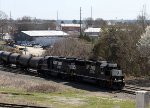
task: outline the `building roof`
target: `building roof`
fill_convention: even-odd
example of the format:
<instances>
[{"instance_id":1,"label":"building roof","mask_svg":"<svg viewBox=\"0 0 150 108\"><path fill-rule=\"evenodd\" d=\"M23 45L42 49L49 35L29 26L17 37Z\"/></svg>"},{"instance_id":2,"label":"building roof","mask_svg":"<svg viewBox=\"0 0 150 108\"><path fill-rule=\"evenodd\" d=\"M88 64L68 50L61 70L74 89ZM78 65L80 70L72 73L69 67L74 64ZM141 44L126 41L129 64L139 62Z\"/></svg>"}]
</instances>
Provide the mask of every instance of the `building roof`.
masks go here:
<instances>
[{"instance_id":1,"label":"building roof","mask_svg":"<svg viewBox=\"0 0 150 108\"><path fill-rule=\"evenodd\" d=\"M50 36L59 37L68 36L68 34L62 31L50 30L36 30L34 31L21 31L21 32L30 36L31 36L35 37L33 36L38 37L44 36L42 37L47 36L45 37Z\"/></svg>"},{"instance_id":2,"label":"building roof","mask_svg":"<svg viewBox=\"0 0 150 108\"><path fill-rule=\"evenodd\" d=\"M85 30L84 32L86 33L91 32L100 32L101 30L101 28L94 28L90 27L86 29Z\"/></svg>"},{"instance_id":3,"label":"building roof","mask_svg":"<svg viewBox=\"0 0 150 108\"><path fill-rule=\"evenodd\" d=\"M61 24L61 27L80 27L80 24ZM81 26L82 26L82 25L81 24Z\"/></svg>"}]
</instances>

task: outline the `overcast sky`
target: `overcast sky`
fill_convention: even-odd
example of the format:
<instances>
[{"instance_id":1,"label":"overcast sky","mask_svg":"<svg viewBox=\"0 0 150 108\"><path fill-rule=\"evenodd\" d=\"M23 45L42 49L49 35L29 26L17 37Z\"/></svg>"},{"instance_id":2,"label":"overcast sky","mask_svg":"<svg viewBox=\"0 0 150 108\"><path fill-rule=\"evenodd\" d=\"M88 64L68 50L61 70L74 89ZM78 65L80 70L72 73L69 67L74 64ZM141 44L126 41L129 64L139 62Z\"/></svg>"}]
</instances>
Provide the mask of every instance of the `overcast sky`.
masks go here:
<instances>
[{"instance_id":1,"label":"overcast sky","mask_svg":"<svg viewBox=\"0 0 150 108\"><path fill-rule=\"evenodd\" d=\"M58 12L59 19L68 19L72 20L74 19L78 20L79 19L79 15L80 7L82 7L82 17L83 19L91 16L91 7L92 5L93 18L114 19L136 19L137 15L139 15L141 12L144 4L145 6L146 4L146 11L149 17L150 15L150 0L0 0L0 10L4 11L9 17L10 11L11 11L12 18L15 19L19 18L23 16L29 16L44 19L56 19L57 17L57 10Z\"/></svg>"}]
</instances>

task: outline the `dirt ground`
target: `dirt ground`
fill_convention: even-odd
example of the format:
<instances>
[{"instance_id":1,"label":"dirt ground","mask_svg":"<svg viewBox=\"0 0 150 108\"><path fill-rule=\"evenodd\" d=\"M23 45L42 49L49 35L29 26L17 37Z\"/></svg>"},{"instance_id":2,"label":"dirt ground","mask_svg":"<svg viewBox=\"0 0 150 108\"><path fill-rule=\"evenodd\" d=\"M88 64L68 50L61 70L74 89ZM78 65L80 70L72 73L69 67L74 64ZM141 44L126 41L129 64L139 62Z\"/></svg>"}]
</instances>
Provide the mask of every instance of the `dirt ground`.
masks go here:
<instances>
[{"instance_id":1,"label":"dirt ground","mask_svg":"<svg viewBox=\"0 0 150 108\"><path fill-rule=\"evenodd\" d=\"M45 52L46 51L42 49L44 48L38 48L30 47L26 47L27 49L26 54L31 54L35 56L42 56ZM19 48L26 48L23 46L16 46ZM21 51L23 52L24 55L25 53L25 51Z\"/></svg>"}]
</instances>

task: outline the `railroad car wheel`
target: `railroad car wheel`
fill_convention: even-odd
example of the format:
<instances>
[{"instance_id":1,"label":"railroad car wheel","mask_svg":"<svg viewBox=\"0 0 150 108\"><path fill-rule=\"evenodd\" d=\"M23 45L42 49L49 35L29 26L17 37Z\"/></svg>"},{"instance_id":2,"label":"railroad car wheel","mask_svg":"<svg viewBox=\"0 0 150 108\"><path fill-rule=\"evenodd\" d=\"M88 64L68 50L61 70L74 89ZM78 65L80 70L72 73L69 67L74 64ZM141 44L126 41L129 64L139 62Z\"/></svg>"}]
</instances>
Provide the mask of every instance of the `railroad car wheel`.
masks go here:
<instances>
[{"instance_id":1,"label":"railroad car wheel","mask_svg":"<svg viewBox=\"0 0 150 108\"><path fill-rule=\"evenodd\" d=\"M100 79L98 82L98 85L101 87L103 87L103 83Z\"/></svg>"},{"instance_id":2,"label":"railroad car wheel","mask_svg":"<svg viewBox=\"0 0 150 108\"><path fill-rule=\"evenodd\" d=\"M80 82L82 81L82 77L80 76L76 76L75 79L75 81Z\"/></svg>"},{"instance_id":3,"label":"railroad car wheel","mask_svg":"<svg viewBox=\"0 0 150 108\"><path fill-rule=\"evenodd\" d=\"M61 73L58 73L57 77L61 79Z\"/></svg>"},{"instance_id":4,"label":"railroad car wheel","mask_svg":"<svg viewBox=\"0 0 150 108\"><path fill-rule=\"evenodd\" d=\"M67 80L67 76L65 74L61 74L61 79L66 80Z\"/></svg>"},{"instance_id":5,"label":"railroad car wheel","mask_svg":"<svg viewBox=\"0 0 150 108\"><path fill-rule=\"evenodd\" d=\"M70 81L75 81L75 75L71 75L70 77Z\"/></svg>"},{"instance_id":6,"label":"railroad car wheel","mask_svg":"<svg viewBox=\"0 0 150 108\"><path fill-rule=\"evenodd\" d=\"M106 82L104 80L102 83L102 87L106 87Z\"/></svg>"}]
</instances>

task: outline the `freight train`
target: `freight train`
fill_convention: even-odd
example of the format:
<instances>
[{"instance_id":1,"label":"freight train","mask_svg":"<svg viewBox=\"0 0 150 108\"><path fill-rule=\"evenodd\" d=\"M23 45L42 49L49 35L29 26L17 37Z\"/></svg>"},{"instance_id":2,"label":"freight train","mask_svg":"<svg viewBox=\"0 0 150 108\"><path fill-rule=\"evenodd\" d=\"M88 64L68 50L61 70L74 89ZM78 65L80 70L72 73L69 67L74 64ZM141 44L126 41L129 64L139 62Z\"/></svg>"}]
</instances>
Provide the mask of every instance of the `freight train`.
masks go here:
<instances>
[{"instance_id":1,"label":"freight train","mask_svg":"<svg viewBox=\"0 0 150 108\"><path fill-rule=\"evenodd\" d=\"M122 89L125 85L124 76L122 71L119 66L115 63L113 63L106 61L97 61L87 60L70 57L70 58L54 56L36 57L34 57L30 55L25 55L9 52L4 51L0 51L0 64L4 66L10 66L14 65L18 68L25 70L33 69L37 71L37 74L48 77L49 76L56 76L63 79L67 80L80 81L84 81L93 82L97 84L101 87L115 89L115 90Z\"/></svg>"}]
</instances>

